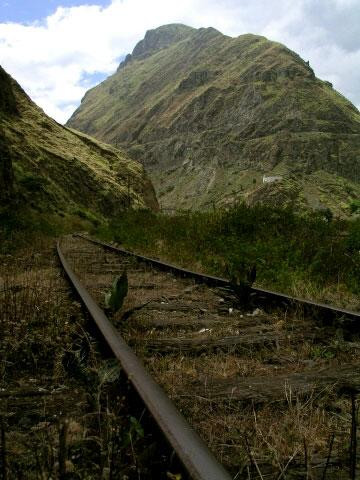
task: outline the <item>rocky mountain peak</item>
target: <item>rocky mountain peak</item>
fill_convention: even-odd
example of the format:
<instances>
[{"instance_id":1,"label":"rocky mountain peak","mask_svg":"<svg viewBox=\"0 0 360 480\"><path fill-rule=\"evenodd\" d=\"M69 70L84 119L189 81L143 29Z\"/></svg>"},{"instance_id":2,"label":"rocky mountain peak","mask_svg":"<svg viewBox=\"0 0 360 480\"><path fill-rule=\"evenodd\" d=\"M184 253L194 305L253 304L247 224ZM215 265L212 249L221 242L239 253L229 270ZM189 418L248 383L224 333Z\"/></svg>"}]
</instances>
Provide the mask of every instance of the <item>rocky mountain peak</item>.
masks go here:
<instances>
[{"instance_id":1,"label":"rocky mountain peak","mask_svg":"<svg viewBox=\"0 0 360 480\"><path fill-rule=\"evenodd\" d=\"M154 29L148 30L145 35L144 39L143 39L137 43L132 53L127 55L124 61L120 64L120 68L126 65L131 59L140 59L148 57L160 50L166 48L175 43L186 38L193 33L195 29L182 24L167 24Z\"/></svg>"},{"instance_id":2,"label":"rocky mountain peak","mask_svg":"<svg viewBox=\"0 0 360 480\"><path fill-rule=\"evenodd\" d=\"M181 24L169 24L153 29L147 31L143 40L140 41L135 47L132 54L134 58L144 55L153 53L153 52L164 48L185 38L194 31L194 29Z\"/></svg>"}]
</instances>

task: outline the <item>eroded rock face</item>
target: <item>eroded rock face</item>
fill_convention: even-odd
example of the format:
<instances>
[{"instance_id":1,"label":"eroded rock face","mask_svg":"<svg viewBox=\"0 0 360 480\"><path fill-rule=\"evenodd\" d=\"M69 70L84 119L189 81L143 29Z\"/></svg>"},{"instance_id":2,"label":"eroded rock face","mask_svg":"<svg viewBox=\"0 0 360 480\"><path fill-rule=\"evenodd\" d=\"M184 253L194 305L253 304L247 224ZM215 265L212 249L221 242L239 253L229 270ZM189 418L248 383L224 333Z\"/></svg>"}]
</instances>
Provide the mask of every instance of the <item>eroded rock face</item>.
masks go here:
<instances>
[{"instance_id":1,"label":"eroded rock face","mask_svg":"<svg viewBox=\"0 0 360 480\"><path fill-rule=\"evenodd\" d=\"M251 34L230 38L211 28L182 30L180 40L173 36L173 26L164 26L147 34L117 73L87 93L81 105L69 121L69 125L113 144L122 146L145 166L154 184L161 204L166 207L205 208L214 203L224 205L243 200L251 202L265 200L274 194L300 207L322 203L345 213L350 200L360 194L360 116L358 110L328 83L317 79L310 65L285 46ZM271 192L262 188L262 176L284 175L284 183ZM332 190L334 183L338 186L336 196ZM160 42L162 36L172 40Z\"/></svg>"}]
</instances>

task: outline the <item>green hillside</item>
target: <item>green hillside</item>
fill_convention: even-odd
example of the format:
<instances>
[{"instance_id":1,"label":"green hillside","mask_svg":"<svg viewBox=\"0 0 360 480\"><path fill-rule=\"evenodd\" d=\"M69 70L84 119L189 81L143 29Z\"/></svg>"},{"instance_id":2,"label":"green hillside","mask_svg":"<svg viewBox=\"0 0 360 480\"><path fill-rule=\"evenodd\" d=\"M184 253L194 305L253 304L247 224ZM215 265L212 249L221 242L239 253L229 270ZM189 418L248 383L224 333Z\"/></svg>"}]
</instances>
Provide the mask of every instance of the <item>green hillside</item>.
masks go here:
<instances>
[{"instance_id":1,"label":"green hillside","mask_svg":"<svg viewBox=\"0 0 360 480\"><path fill-rule=\"evenodd\" d=\"M360 116L358 110L329 84L316 78L310 65L285 46L251 34L230 38L211 28L194 29L181 25L167 25L146 33L145 37L119 67L118 71L101 84L87 92L79 108L69 120L68 125L124 149L144 164L155 186L161 204L165 207L199 208L226 205L241 200L251 204L263 201L277 205L291 204L318 209L328 207L340 215L349 214L351 205L360 195ZM270 177L281 176L280 183L263 183L263 176Z\"/></svg>"},{"instance_id":2,"label":"green hillside","mask_svg":"<svg viewBox=\"0 0 360 480\"><path fill-rule=\"evenodd\" d=\"M142 167L138 162L131 160L127 154L88 136L62 126L44 114L42 110L34 104L17 83L0 67L0 205L2 214L7 218L9 213L16 218L16 214L40 218L52 219L61 223L74 216L96 222L106 218L113 217L130 205L136 208L145 206L156 209L157 203L153 188Z\"/></svg>"}]
</instances>

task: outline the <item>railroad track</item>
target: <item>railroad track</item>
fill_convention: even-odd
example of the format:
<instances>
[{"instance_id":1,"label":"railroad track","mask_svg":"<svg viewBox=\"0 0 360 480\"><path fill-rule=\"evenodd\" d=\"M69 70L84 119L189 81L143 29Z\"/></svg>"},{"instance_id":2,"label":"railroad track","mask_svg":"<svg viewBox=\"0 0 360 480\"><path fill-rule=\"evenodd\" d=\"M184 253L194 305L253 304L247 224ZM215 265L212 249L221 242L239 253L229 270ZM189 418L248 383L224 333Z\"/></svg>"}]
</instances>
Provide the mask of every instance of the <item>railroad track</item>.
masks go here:
<instances>
[{"instance_id":1,"label":"railroad track","mask_svg":"<svg viewBox=\"0 0 360 480\"><path fill-rule=\"evenodd\" d=\"M360 386L360 347L359 336L360 314L260 289L252 289L251 307L243 308L226 280L191 272L168 264L130 253L111 245L79 235L64 237L58 245L60 259L71 281L144 402L180 458L192 479L250 478L349 478L357 464L353 409ZM101 309L105 294L115 277L121 274L126 267L129 281L129 292L122 310L108 320ZM145 373L138 361L139 357L150 374Z\"/></svg>"}]
</instances>

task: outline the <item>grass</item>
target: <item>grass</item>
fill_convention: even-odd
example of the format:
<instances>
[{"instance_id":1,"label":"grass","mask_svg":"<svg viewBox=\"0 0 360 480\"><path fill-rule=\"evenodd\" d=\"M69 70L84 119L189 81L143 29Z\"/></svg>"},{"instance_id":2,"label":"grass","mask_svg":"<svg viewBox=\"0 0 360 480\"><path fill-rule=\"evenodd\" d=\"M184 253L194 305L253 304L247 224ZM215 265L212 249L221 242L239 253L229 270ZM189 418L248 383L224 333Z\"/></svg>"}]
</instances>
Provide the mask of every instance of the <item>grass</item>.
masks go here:
<instances>
[{"instance_id":1,"label":"grass","mask_svg":"<svg viewBox=\"0 0 360 480\"><path fill-rule=\"evenodd\" d=\"M292 475L288 478L293 478L294 472L308 470L309 478L317 470L323 470L322 462L319 462L319 457L325 459L332 431L337 433L336 452L332 451L333 458L347 458L347 447L349 443L348 429L350 424L349 412L351 403L347 400L332 398L331 392L323 392L321 396L311 395L305 399L291 394L284 384L283 404L272 404L252 406L224 400L223 405L210 402L203 398L177 399L178 406L189 416L197 419L196 426L213 450L217 452L222 462L226 464L231 460L237 467L239 472L246 473L246 466L252 465L251 471L255 473L254 463L258 463L258 469L264 474L264 478L278 478L288 461L291 465ZM344 469L338 468L338 477L329 476L325 478L347 478ZM305 444L310 463L304 469L304 448ZM334 414L337 409L344 417ZM333 405L333 411L329 411L329 405ZM253 460L249 461L249 451ZM219 416L219 410L225 413Z\"/></svg>"},{"instance_id":2,"label":"grass","mask_svg":"<svg viewBox=\"0 0 360 480\"><path fill-rule=\"evenodd\" d=\"M17 256L20 251L30 245L33 245L40 249L45 244L59 236L76 231L82 231L99 225L99 220L90 212L84 209L77 209L72 213L56 212L45 212L19 205L11 205L4 208L0 208L0 255L13 255Z\"/></svg>"},{"instance_id":3,"label":"grass","mask_svg":"<svg viewBox=\"0 0 360 480\"><path fill-rule=\"evenodd\" d=\"M242 402L230 397L222 400L211 396L211 386L207 389L207 382L225 381L229 378L251 377L255 375L263 375L264 389L271 384L273 378L283 370L288 373L306 370L305 363L312 355L313 345L306 342L296 351L293 345L281 350L263 349L240 353L224 352L215 355L205 354L198 356L187 355L183 352L177 355L160 355L147 358L146 364L179 408L192 423L222 463L228 466L233 474L245 473L248 466L252 471L252 476L246 478L257 478L254 465L255 461L265 478L277 478L289 462L291 472L287 473L286 478L306 478L303 471L308 471L308 478L348 478L340 459L347 463L350 438L349 433L351 421L350 412L350 400L335 393L331 384L326 388L303 395L291 391L290 386L284 383L282 397L269 402ZM336 438L331 455L332 465L328 476L322 477L326 458L329 450L329 440L335 432ZM275 356L285 359L287 354L292 361L288 364L275 365L266 361ZM337 350L337 362L349 361L349 357ZM317 368L321 371L322 365L321 360L317 359ZM253 459L249 461L249 450ZM203 389L199 386L203 381ZM320 471L320 477L315 474Z\"/></svg>"},{"instance_id":4,"label":"grass","mask_svg":"<svg viewBox=\"0 0 360 480\"><path fill-rule=\"evenodd\" d=\"M180 212L172 216L157 214L146 211L127 211L116 221L92 231L105 240L113 240L135 251L168 260L183 266L213 274L227 277L243 275L254 264L257 268L257 285L339 305L359 309L360 279L360 219L346 220L334 219L330 212L299 214L290 209L261 206L250 207L241 204L226 210L201 213Z\"/></svg>"}]
</instances>

